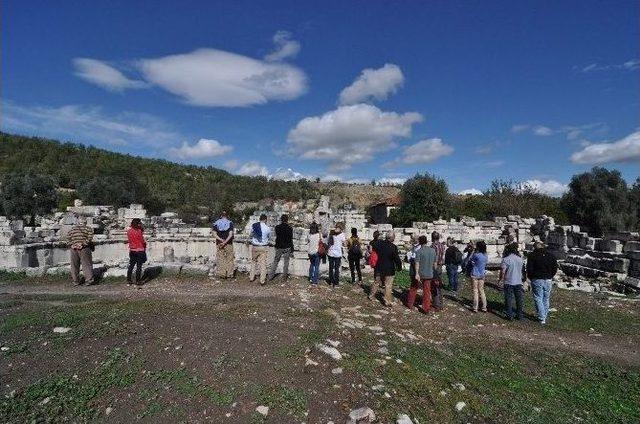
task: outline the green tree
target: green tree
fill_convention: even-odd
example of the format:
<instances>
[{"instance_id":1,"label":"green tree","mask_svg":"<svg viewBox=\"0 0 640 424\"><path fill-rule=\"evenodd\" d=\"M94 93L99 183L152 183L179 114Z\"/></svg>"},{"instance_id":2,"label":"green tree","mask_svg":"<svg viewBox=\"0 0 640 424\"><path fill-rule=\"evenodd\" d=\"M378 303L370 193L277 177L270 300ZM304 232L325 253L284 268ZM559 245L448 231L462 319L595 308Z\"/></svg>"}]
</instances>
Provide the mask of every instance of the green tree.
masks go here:
<instances>
[{"instance_id":1,"label":"green tree","mask_svg":"<svg viewBox=\"0 0 640 424\"><path fill-rule=\"evenodd\" d=\"M85 204L112 205L119 207L127 206L132 203L145 203L148 197L148 193L145 187L134 177L127 177L115 175L105 175L92 178L81 183L77 190L78 195Z\"/></svg>"},{"instance_id":2,"label":"green tree","mask_svg":"<svg viewBox=\"0 0 640 424\"><path fill-rule=\"evenodd\" d=\"M37 174L31 171L26 173L12 173L5 176L0 184L2 209L6 215L15 218L22 218L26 216L30 216L30 224L33 225L35 220L35 215L49 214L56 207L58 200L58 194L56 190L56 179L49 175Z\"/></svg>"},{"instance_id":3,"label":"green tree","mask_svg":"<svg viewBox=\"0 0 640 424\"><path fill-rule=\"evenodd\" d=\"M416 221L430 221L438 219L442 217L448 217L450 202L450 197L447 185L444 180L429 174L416 174L415 176L407 180L403 185L400 193L402 201L400 207L392 212L390 218L391 223L395 226L407 226Z\"/></svg>"},{"instance_id":4,"label":"green tree","mask_svg":"<svg viewBox=\"0 0 640 424\"><path fill-rule=\"evenodd\" d=\"M562 199L562 204L571 222L582 226L592 235L601 236L611 232L627 230L637 226L637 206L631 204L631 199L634 194L629 189L620 172L599 167L594 167L591 171L573 176L569 186L569 190Z\"/></svg>"}]
</instances>

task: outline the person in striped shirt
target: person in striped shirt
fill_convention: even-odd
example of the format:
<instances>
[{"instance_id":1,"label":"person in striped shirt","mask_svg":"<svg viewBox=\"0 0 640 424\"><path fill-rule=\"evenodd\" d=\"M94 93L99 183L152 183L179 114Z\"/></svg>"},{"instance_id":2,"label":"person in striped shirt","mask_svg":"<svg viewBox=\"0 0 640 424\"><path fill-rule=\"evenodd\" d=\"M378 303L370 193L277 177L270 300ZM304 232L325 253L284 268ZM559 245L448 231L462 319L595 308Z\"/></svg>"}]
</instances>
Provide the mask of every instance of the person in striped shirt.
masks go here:
<instances>
[{"instance_id":1,"label":"person in striped shirt","mask_svg":"<svg viewBox=\"0 0 640 424\"><path fill-rule=\"evenodd\" d=\"M443 307L442 286L442 277L445 255L446 247L444 243L440 242L440 234L434 230L431 235L432 243L431 247L436 251L436 258L434 266L434 273L433 280L434 282L431 286L433 305L434 309L440 309Z\"/></svg>"},{"instance_id":2,"label":"person in striped shirt","mask_svg":"<svg viewBox=\"0 0 640 424\"><path fill-rule=\"evenodd\" d=\"M66 242L70 249L70 253L71 275L73 284L78 285L82 284L80 278L80 265L82 265L82 272L84 276L84 282L91 286L94 282L92 260L91 246L93 235L92 229L86 225L86 218L77 216L76 223L66 236Z\"/></svg>"}]
</instances>

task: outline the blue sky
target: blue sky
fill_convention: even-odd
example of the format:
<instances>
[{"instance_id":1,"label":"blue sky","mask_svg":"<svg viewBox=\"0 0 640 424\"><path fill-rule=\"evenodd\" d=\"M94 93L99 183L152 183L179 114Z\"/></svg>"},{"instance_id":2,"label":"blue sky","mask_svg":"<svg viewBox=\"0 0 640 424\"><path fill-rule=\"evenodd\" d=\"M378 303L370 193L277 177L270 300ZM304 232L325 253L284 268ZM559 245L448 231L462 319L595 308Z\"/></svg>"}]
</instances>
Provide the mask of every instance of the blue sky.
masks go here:
<instances>
[{"instance_id":1,"label":"blue sky","mask_svg":"<svg viewBox=\"0 0 640 424\"><path fill-rule=\"evenodd\" d=\"M485 189L494 178L530 181L548 193L560 194L572 175L599 165L619 169L629 182L640 175L640 3L636 1L401 1L226 1L23 1L2 2L2 127L4 131L57 138L132 154L224 168L235 173L268 175L274 178L316 177L349 181L399 181L418 172L430 172L445 178L452 190Z\"/></svg>"}]
</instances>

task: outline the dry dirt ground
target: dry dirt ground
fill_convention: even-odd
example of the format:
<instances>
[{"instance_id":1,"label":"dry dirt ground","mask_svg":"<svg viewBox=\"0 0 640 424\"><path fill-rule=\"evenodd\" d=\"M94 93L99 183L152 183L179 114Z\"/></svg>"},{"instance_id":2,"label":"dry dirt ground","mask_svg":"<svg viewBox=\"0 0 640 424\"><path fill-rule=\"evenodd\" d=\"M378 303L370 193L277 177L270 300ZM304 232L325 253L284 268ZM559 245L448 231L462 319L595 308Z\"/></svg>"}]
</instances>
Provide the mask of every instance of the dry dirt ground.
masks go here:
<instances>
[{"instance_id":1,"label":"dry dirt ground","mask_svg":"<svg viewBox=\"0 0 640 424\"><path fill-rule=\"evenodd\" d=\"M501 292L489 287L490 313L471 314L468 309L469 290L463 290L460 301L447 297L443 311L425 316L402 307L402 290L397 290L398 306L389 309L366 299L367 280L363 287L346 283L333 290L324 285L312 289L304 279L275 280L263 288L241 276L233 281L213 281L205 278L159 277L138 290L116 280L97 285L74 287L59 281L13 281L0 284L0 422L115 422L344 423L353 409L368 406L377 414L377 422L395 422L400 413L420 422L640 422L640 301L555 290L550 324L544 327L535 321L531 295L527 294L527 319L521 322L505 320L501 314ZM266 416L255 410L260 406L269 407ZM64 333L53 332L62 326Z\"/></svg>"}]
</instances>

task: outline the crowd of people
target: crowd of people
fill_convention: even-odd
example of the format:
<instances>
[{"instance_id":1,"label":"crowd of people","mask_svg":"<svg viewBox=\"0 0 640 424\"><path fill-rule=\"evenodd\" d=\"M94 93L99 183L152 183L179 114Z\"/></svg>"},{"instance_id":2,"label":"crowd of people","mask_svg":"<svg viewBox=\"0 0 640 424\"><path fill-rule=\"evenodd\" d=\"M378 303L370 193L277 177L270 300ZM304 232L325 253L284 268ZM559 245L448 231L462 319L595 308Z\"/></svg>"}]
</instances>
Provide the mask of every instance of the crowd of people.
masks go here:
<instances>
[{"instance_id":1,"label":"crowd of people","mask_svg":"<svg viewBox=\"0 0 640 424\"><path fill-rule=\"evenodd\" d=\"M406 294L406 307L415 310L418 291L423 290L418 311L427 314L432 310L443 309L444 275L447 275L448 291L452 299L457 299L464 280L471 282L472 299L471 312L488 312L485 284L488 263L487 246L485 241L469 242L462 252L451 237L442 243L440 233L432 232L430 244L425 235L415 236L413 245L404 260L409 263L410 284ZM373 232L373 239L366 248L360 239L356 228L352 228L350 238L345 236L343 227L339 224L324 234L318 223L312 222L306 241L309 264L308 279L312 287L318 286L320 281L320 263L328 263L328 284L332 287L339 286L342 260L346 253L352 284L362 284L363 261L373 269L373 281L370 287L369 300L376 301L378 292L383 291L382 304L390 308L395 304L393 289L396 273L401 270L403 263L392 231L382 234L378 231ZM498 284L504 294L504 312L507 319L522 319L524 315L524 287L530 282L539 322L546 324L549 312L552 280L558 269L556 258L539 239L525 261L515 241L509 239L503 251ZM263 213L258 221L252 225L249 237L251 265L249 275L250 282L258 278L261 286L274 279L279 263L283 262L282 275L285 280L289 277L289 263L294 251L292 227L286 214L281 216L280 222L273 230L275 234L274 257L270 267L267 262L271 251L272 230L267 224L267 216ZM66 237L70 250L71 275L74 286L81 284L80 267L84 276L84 284L94 284L92 263L93 233L81 216ZM233 244L235 228L225 211L213 224L213 234L217 249L216 274L221 279L233 278L235 274L235 258ZM129 254L129 265L127 271L127 283L139 287L143 284L142 266L147 260L144 230L141 220L135 218L127 231Z\"/></svg>"}]
</instances>

